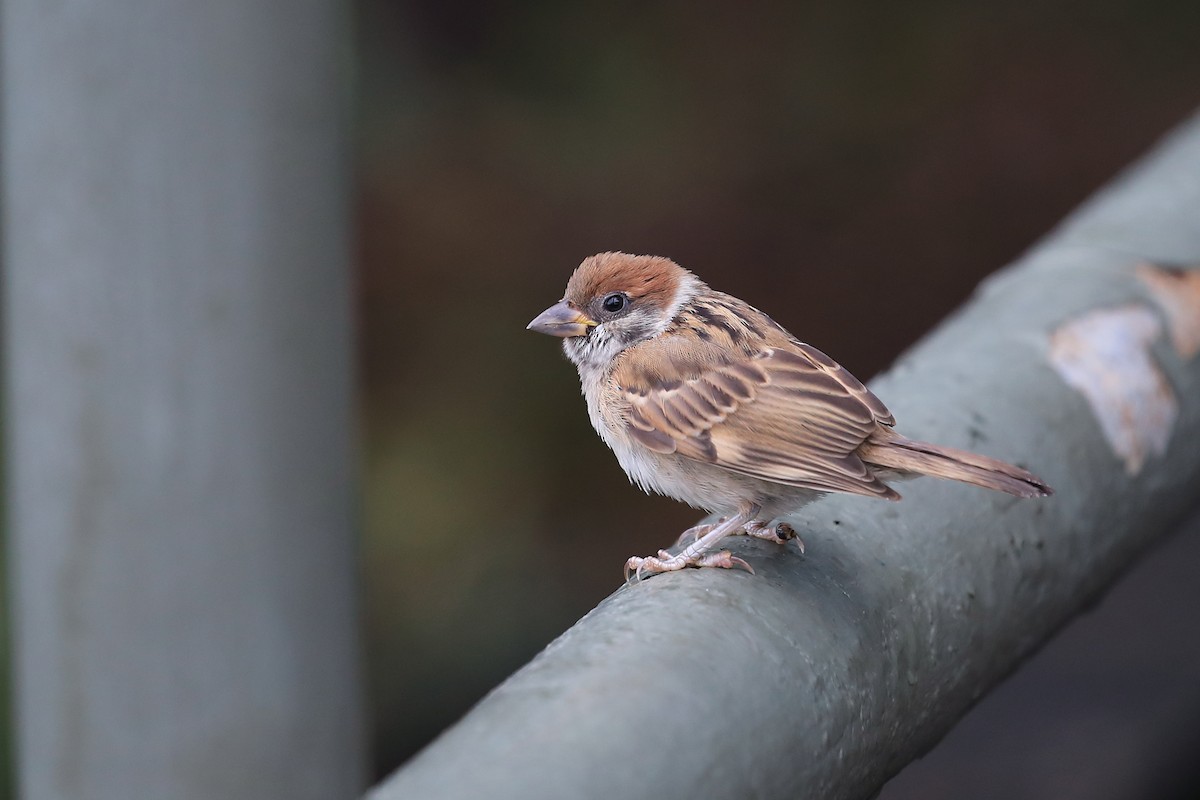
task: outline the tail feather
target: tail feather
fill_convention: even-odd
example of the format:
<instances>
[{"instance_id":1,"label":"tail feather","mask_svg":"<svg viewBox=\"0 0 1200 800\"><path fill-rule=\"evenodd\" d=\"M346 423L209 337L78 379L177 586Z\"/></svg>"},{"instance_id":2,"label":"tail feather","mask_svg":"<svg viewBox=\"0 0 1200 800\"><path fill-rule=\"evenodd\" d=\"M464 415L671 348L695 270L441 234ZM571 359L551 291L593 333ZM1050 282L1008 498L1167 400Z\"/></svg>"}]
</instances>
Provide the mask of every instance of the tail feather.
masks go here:
<instances>
[{"instance_id":1,"label":"tail feather","mask_svg":"<svg viewBox=\"0 0 1200 800\"><path fill-rule=\"evenodd\" d=\"M999 460L961 450L909 439L891 430L884 430L874 435L860 446L858 453L864 462L876 466L959 481L1025 498L1051 495L1053 491L1044 481L1026 470Z\"/></svg>"}]
</instances>

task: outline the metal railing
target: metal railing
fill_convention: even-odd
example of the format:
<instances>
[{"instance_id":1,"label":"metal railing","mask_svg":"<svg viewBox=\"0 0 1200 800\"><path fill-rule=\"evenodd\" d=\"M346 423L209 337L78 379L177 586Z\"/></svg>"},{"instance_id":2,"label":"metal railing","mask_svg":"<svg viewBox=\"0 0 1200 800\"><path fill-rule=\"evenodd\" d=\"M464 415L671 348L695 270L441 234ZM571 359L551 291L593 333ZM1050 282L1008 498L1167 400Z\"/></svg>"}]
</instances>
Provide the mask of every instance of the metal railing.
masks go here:
<instances>
[{"instance_id":1,"label":"metal railing","mask_svg":"<svg viewBox=\"0 0 1200 800\"><path fill-rule=\"evenodd\" d=\"M1135 555L1178 525L1196 505L1200 476L1200 278L1200 260L1200 121L1197 117L1095 197L1011 267L988 279L969 302L872 384L910 436L975 450L1029 467L1057 489L1053 497L1029 502L929 478L903 483L901 504L831 496L789 519L807 544L807 555L751 540L732 545L757 571L687 570L623 587L478 704L465 718L369 794L372 800L459 798L868 798L891 776L938 741L973 704L1118 576Z\"/></svg>"}]
</instances>

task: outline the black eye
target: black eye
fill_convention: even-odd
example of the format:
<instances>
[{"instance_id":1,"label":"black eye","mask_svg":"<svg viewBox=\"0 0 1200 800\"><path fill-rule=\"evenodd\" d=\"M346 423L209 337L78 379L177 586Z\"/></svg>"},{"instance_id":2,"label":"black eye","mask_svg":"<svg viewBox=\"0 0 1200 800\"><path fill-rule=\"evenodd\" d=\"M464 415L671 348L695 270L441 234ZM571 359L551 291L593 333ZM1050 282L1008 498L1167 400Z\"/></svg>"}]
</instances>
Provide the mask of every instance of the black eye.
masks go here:
<instances>
[{"instance_id":1,"label":"black eye","mask_svg":"<svg viewBox=\"0 0 1200 800\"><path fill-rule=\"evenodd\" d=\"M618 312L624 308L626 304L626 297L618 292L607 296L603 301L603 307L606 312L613 313Z\"/></svg>"}]
</instances>

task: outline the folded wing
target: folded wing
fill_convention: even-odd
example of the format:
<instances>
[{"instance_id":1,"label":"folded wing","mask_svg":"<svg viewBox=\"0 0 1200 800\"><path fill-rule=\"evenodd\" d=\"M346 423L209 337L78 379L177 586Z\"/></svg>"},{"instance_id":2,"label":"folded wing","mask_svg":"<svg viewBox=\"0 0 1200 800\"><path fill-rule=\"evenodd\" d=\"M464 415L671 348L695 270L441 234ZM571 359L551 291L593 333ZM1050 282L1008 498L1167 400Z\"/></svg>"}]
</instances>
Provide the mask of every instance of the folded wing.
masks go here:
<instances>
[{"instance_id":1,"label":"folded wing","mask_svg":"<svg viewBox=\"0 0 1200 800\"><path fill-rule=\"evenodd\" d=\"M668 380L661 376L636 379L637 368L620 370L616 378L627 405L625 421L629 433L644 446L661 454L675 453L759 479L819 491L838 491L895 499L900 497L871 473L856 451L881 426L895 423L888 409L858 380L819 350L795 341L786 347L768 347L732 363L712 366L685 380Z\"/></svg>"}]
</instances>

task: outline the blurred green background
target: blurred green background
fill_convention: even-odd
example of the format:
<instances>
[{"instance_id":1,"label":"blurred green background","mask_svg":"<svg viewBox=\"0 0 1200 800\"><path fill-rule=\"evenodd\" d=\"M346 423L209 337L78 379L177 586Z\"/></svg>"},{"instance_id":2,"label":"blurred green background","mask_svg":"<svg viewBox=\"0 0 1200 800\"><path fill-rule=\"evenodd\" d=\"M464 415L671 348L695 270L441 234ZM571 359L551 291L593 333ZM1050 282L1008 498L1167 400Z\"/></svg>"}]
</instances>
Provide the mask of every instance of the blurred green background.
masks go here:
<instances>
[{"instance_id":1,"label":"blurred green background","mask_svg":"<svg viewBox=\"0 0 1200 800\"><path fill-rule=\"evenodd\" d=\"M364 564L377 775L398 765L620 583L626 557L652 552L698 518L673 501L644 496L629 483L587 422L574 370L551 340L524 331L529 319L560 296L569 273L584 256L607 248L672 256L716 287L743 297L865 378L879 370L967 297L981 277L1005 264L1200 103L1200 5L1193 2L807 3L462 2L359 0L357 5L359 278L366 486Z\"/></svg>"}]
</instances>

